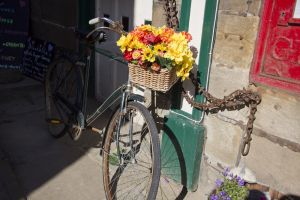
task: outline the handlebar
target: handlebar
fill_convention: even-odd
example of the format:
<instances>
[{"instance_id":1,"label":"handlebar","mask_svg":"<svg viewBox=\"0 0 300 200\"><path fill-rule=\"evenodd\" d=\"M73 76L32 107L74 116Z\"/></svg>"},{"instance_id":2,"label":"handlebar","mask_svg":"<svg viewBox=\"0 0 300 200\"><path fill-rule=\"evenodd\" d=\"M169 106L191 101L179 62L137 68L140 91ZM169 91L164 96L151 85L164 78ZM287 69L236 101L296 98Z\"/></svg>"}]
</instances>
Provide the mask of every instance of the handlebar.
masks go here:
<instances>
[{"instance_id":1,"label":"handlebar","mask_svg":"<svg viewBox=\"0 0 300 200\"><path fill-rule=\"evenodd\" d=\"M96 32L98 32L102 30L110 30L120 34L127 34L123 29L123 25L119 22L118 21L114 21L110 19L103 17L102 18L98 17L90 20L89 19L89 24L91 25L95 25L102 22L106 22L110 25L107 27L108 26L104 26L98 27L93 30L89 33L87 34L86 38L88 38Z\"/></svg>"}]
</instances>

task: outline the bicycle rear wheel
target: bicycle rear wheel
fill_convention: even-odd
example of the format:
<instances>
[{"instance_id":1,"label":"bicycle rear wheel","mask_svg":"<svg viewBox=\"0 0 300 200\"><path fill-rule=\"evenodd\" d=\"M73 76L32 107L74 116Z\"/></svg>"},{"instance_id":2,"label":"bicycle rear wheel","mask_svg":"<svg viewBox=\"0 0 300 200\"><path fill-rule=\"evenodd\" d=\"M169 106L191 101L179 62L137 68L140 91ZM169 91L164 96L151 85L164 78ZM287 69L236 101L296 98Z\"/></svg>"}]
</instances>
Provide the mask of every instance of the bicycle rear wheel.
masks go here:
<instances>
[{"instance_id":1,"label":"bicycle rear wheel","mask_svg":"<svg viewBox=\"0 0 300 200\"><path fill-rule=\"evenodd\" d=\"M119 108L114 114L108 126L107 133L103 149L103 179L106 196L108 200L122 200L141 199L154 200L156 197L159 181L160 173L160 149L157 128L151 115L147 109L141 104L134 102L129 102L125 114L121 114ZM119 145L121 161L120 160L117 152L117 140L118 124L120 123ZM130 138L130 131L132 134L132 140ZM132 141L132 148L131 149L130 141Z\"/></svg>"},{"instance_id":2,"label":"bicycle rear wheel","mask_svg":"<svg viewBox=\"0 0 300 200\"><path fill-rule=\"evenodd\" d=\"M46 118L48 122L48 128L51 135L56 138L63 136L71 127L69 127L70 121L70 117L72 116L76 118L77 113L74 113L66 104L59 100L58 96L63 97L72 107L76 108L80 108L82 100L83 82L83 78L81 70L78 66L74 65L72 61L66 58L60 58L52 63L49 67L46 77L45 84L45 94L46 114Z\"/></svg>"}]
</instances>

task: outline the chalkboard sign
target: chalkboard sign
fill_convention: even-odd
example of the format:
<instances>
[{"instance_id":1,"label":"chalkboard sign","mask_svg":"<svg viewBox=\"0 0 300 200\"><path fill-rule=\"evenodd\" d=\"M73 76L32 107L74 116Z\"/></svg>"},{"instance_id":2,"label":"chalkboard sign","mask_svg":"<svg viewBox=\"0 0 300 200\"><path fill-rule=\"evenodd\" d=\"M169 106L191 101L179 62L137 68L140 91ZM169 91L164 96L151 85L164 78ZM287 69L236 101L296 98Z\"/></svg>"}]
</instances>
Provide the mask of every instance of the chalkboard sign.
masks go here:
<instances>
[{"instance_id":1,"label":"chalkboard sign","mask_svg":"<svg viewBox=\"0 0 300 200\"><path fill-rule=\"evenodd\" d=\"M22 70L23 74L24 74L32 78L42 82L44 81L46 72L49 64L50 64L54 55L54 47L55 47L53 43L40 40L31 38L30 37L27 41L23 56L23 63Z\"/></svg>"},{"instance_id":2,"label":"chalkboard sign","mask_svg":"<svg viewBox=\"0 0 300 200\"><path fill-rule=\"evenodd\" d=\"M20 69L22 62L22 56L28 34L29 20L29 0L0 0L0 68L16 69Z\"/></svg>"}]
</instances>

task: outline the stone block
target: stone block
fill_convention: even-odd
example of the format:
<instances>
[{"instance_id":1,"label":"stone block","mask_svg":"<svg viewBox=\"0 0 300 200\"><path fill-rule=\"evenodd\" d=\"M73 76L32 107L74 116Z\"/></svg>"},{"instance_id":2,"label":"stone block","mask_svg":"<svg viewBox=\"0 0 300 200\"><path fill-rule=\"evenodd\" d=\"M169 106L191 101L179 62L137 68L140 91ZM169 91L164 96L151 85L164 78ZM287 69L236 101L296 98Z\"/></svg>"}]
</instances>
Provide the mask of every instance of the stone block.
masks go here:
<instances>
[{"instance_id":1,"label":"stone block","mask_svg":"<svg viewBox=\"0 0 300 200\"><path fill-rule=\"evenodd\" d=\"M220 64L213 63L210 74L209 91L211 94L218 98L222 98L239 89L247 88L249 81L249 69L234 68L230 68L224 67ZM216 116L221 119L228 122L236 124L246 124L248 119L249 112L249 108L244 108L239 111L229 111L219 112Z\"/></svg>"},{"instance_id":2,"label":"stone block","mask_svg":"<svg viewBox=\"0 0 300 200\"><path fill-rule=\"evenodd\" d=\"M236 90L237 89L242 89L243 87L247 87L249 83L249 70L247 69L235 68L229 68L222 65L224 64L213 62L211 68L210 76L209 81L209 92L213 95L219 98L223 98L223 96L227 95Z\"/></svg>"},{"instance_id":3,"label":"stone block","mask_svg":"<svg viewBox=\"0 0 300 200\"><path fill-rule=\"evenodd\" d=\"M239 35L229 35L224 37L226 39L217 40L215 44L214 53L213 58L215 62L220 63L228 67L232 67L247 68L249 69L253 58L254 46L254 44L242 39Z\"/></svg>"},{"instance_id":4,"label":"stone block","mask_svg":"<svg viewBox=\"0 0 300 200\"><path fill-rule=\"evenodd\" d=\"M166 25L166 13L164 9L165 2L163 1L165 0L154 0L153 3L153 9L152 20L152 24L155 26L161 26ZM180 21L181 1L182 0L176 0L176 7L178 12L177 16Z\"/></svg>"},{"instance_id":5,"label":"stone block","mask_svg":"<svg viewBox=\"0 0 300 200\"><path fill-rule=\"evenodd\" d=\"M223 11L231 11L233 12L242 14L243 13L249 13L253 15L258 15L261 3L261 0L242 0L244 1L238 0L221 0L220 3L219 9Z\"/></svg>"},{"instance_id":6,"label":"stone block","mask_svg":"<svg viewBox=\"0 0 300 200\"><path fill-rule=\"evenodd\" d=\"M256 16L249 16L247 17L235 15L219 14L218 16L217 31L223 33L227 35L236 35L240 36L240 39L242 39L246 40L251 43L253 43L256 39L259 22L260 18Z\"/></svg>"},{"instance_id":7,"label":"stone block","mask_svg":"<svg viewBox=\"0 0 300 200\"><path fill-rule=\"evenodd\" d=\"M259 91L262 95L262 103L258 106L258 110L256 116L257 118L255 122L255 127L256 127L270 134L298 143L300 143L300 114L299 116L300 110L300 101L299 97L286 94L278 91L264 90Z\"/></svg>"},{"instance_id":8,"label":"stone block","mask_svg":"<svg viewBox=\"0 0 300 200\"><path fill-rule=\"evenodd\" d=\"M238 0L221 0L220 2L219 9L222 10L231 10L241 12L246 12L247 8L248 8L247 1L245 0L244 1Z\"/></svg>"},{"instance_id":9,"label":"stone block","mask_svg":"<svg viewBox=\"0 0 300 200\"><path fill-rule=\"evenodd\" d=\"M241 136L242 131L239 126L234 125L223 121L219 119L212 115L210 115L205 117L204 123L207 129L207 138L205 146L205 155L207 155L208 159L212 161L221 163L227 166L233 166L237 159L239 153L239 149L241 140Z\"/></svg>"},{"instance_id":10,"label":"stone block","mask_svg":"<svg viewBox=\"0 0 300 200\"><path fill-rule=\"evenodd\" d=\"M155 26L159 26L157 27L161 26L166 25L166 17L164 9L163 5L164 6L163 2L159 1L155 2L154 0L153 6L152 23Z\"/></svg>"},{"instance_id":11,"label":"stone block","mask_svg":"<svg viewBox=\"0 0 300 200\"><path fill-rule=\"evenodd\" d=\"M248 168L249 168L254 172L259 183L261 183L277 190L282 193L300 195L300 186L299 182L300 178L300 152L294 152L288 149L275 144L264 138L253 135L253 139L251 143L251 147L249 155L247 157L243 157L243 160Z\"/></svg>"},{"instance_id":12,"label":"stone block","mask_svg":"<svg viewBox=\"0 0 300 200\"><path fill-rule=\"evenodd\" d=\"M258 17L247 17L237 16L231 15L219 14L219 18L217 30L217 35L214 49L214 53L213 58L215 62L220 63L226 66L231 67L250 68L252 62L254 50L258 27L259 19Z\"/></svg>"},{"instance_id":13,"label":"stone block","mask_svg":"<svg viewBox=\"0 0 300 200\"><path fill-rule=\"evenodd\" d=\"M252 2L250 3L248 12L256 16L260 16L260 10L262 2L262 0L252 0Z\"/></svg>"}]
</instances>

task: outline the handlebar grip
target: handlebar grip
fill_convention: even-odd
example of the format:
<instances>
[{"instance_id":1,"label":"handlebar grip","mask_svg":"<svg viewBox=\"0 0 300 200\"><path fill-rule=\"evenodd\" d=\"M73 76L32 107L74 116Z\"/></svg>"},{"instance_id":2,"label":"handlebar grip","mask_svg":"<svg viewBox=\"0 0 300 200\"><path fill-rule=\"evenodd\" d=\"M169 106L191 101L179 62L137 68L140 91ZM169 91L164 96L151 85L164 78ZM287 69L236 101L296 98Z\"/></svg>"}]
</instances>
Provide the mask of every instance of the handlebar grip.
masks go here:
<instances>
[{"instance_id":1,"label":"handlebar grip","mask_svg":"<svg viewBox=\"0 0 300 200\"><path fill-rule=\"evenodd\" d=\"M100 18L98 17L90 20L89 19L89 24L92 25L96 24L100 22Z\"/></svg>"}]
</instances>

